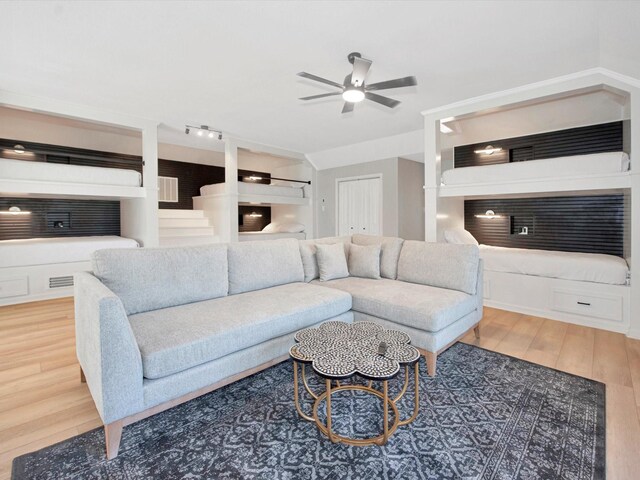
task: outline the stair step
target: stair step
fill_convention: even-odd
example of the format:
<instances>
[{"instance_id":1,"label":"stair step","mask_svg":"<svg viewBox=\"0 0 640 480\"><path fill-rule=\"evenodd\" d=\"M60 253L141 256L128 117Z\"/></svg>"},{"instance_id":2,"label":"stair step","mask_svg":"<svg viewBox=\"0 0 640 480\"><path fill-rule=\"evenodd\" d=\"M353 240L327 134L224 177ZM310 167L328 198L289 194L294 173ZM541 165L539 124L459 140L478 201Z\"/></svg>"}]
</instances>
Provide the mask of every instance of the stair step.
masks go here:
<instances>
[{"instance_id":1,"label":"stair step","mask_svg":"<svg viewBox=\"0 0 640 480\"><path fill-rule=\"evenodd\" d=\"M214 231L213 227L191 227L169 228L160 228L159 233L160 237L179 237L202 236L214 236Z\"/></svg>"},{"instance_id":2,"label":"stair step","mask_svg":"<svg viewBox=\"0 0 640 480\"><path fill-rule=\"evenodd\" d=\"M205 217L199 218L164 218L160 217L159 220L159 228L181 228L204 227L209 227L210 223L209 219Z\"/></svg>"},{"instance_id":3,"label":"stair step","mask_svg":"<svg viewBox=\"0 0 640 480\"><path fill-rule=\"evenodd\" d=\"M179 246L198 245L203 245L208 244L219 243L220 241L219 237L215 236L193 236L189 237L160 237L160 246L167 247Z\"/></svg>"},{"instance_id":4,"label":"stair step","mask_svg":"<svg viewBox=\"0 0 640 480\"><path fill-rule=\"evenodd\" d=\"M172 209L171 209L158 209L158 217L161 218L204 218L204 212L201 210Z\"/></svg>"}]
</instances>

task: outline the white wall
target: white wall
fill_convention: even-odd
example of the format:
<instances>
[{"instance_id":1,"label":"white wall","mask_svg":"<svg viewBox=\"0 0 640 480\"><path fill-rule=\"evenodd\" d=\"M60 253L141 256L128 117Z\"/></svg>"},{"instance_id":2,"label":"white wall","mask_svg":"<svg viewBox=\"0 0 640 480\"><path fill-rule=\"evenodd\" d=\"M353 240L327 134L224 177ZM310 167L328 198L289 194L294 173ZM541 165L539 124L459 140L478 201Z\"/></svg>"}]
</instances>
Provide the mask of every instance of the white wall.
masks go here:
<instances>
[{"instance_id":1,"label":"white wall","mask_svg":"<svg viewBox=\"0 0 640 480\"><path fill-rule=\"evenodd\" d=\"M383 234L387 236L398 236L398 158L390 158L384 160L380 160L318 171L316 184L317 188L315 196L317 224L318 222L317 237L336 236L336 179L343 178L374 174L383 174Z\"/></svg>"},{"instance_id":2,"label":"white wall","mask_svg":"<svg viewBox=\"0 0 640 480\"><path fill-rule=\"evenodd\" d=\"M408 240L424 240L424 216L425 198L423 186L424 182L424 164L407 159L399 158L398 161L398 236Z\"/></svg>"}]
</instances>

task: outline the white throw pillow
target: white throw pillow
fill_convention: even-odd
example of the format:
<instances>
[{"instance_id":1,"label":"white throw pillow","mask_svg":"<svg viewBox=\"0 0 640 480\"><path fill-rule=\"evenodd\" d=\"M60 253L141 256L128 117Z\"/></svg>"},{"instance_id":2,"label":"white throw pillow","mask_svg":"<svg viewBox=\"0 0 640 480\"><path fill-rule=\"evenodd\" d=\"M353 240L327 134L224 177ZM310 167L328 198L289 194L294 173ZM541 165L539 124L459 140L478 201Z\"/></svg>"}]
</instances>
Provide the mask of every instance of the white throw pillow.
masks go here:
<instances>
[{"instance_id":1,"label":"white throw pillow","mask_svg":"<svg viewBox=\"0 0 640 480\"><path fill-rule=\"evenodd\" d=\"M304 224L293 222L281 223L277 228L277 232L288 233L295 233L304 232L305 228Z\"/></svg>"},{"instance_id":2,"label":"white throw pillow","mask_svg":"<svg viewBox=\"0 0 640 480\"><path fill-rule=\"evenodd\" d=\"M478 245L478 242L472 234L463 228L445 229L444 236L447 243L456 244Z\"/></svg>"},{"instance_id":3,"label":"white throw pillow","mask_svg":"<svg viewBox=\"0 0 640 480\"><path fill-rule=\"evenodd\" d=\"M380 270L381 245L373 245L363 246L354 244L351 245L348 263L348 268L350 276L366 278L381 279Z\"/></svg>"},{"instance_id":4,"label":"white throw pillow","mask_svg":"<svg viewBox=\"0 0 640 480\"><path fill-rule=\"evenodd\" d=\"M267 233L277 233L280 224L276 222L272 222L265 226L262 230L262 232Z\"/></svg>"},{"instance_id":5,"label":"white throw pillow","mask_svg":"<svg viewBox=\"0 0 640 480\"><path fill-rule=\"evenodd\" d=\"M316 254L320 278L321 282L348 277L349 273L344 249L343 245L339 243L334 244L317 244L316 247L317 251Z\"/></svg>"}]
</instances>

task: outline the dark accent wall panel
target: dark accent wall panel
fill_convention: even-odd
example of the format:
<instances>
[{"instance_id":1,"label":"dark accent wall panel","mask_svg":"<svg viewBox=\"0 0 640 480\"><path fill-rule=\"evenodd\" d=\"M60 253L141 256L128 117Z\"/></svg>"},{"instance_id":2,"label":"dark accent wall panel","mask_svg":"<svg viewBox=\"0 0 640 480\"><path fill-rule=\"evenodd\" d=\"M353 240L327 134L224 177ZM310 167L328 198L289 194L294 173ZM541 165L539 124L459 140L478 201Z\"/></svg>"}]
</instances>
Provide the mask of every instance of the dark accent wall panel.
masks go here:
<instances>
[{"instance_id":1,"label":"dark accent wall panel","mask_svg":"<svg viewBox=\"0 0 640 480\"><path fill-rule=\"evenodd\" d=\"M271 207L255 206L245 206L241 205L239 208L239 232L247 232L260 231L271 222ZM262 215L262 217L251 217L252 212Z\"/></svg>"},{"instance_id":2,"label":"dark accent wall panel","mask_svg":"<svg viewBox=\"0 0 640 480\"><path fill-rule=\"evenodd\" d=\"M178 178L178 202L159 202L159 207L163 209L192 209L193 205L192 196L200 196L200 187L211 184L223 183L225 178L225 171L224 167L213 166L175 161L161 159L158 166L159 170L159 176Z\"/></svg>"},{"instance_id":3,"label":"dark accent wall panel","mask_svg":"<svg viewBox=\"0 0 640 480\"><path fill-rule=\"evenodd\" d=\"M478 166L576 155L619 151L623 151L623 121L608 123L525 136L505 139L496 139L470 145L459 146L454 148L454 167ZM483 149L489 145L499 148L503 150L492 154L473 153L477 150Z\"/></svg>"},{"instance_id":4,"label":"dark accent wall panel","mask_svg":"<svg viewBox=\"0 0 640 480\"><path fill-rule=\"evenodd\" d=\"M599 253L623 256L624 226L625 211L623 194L612 195L502 199L466 200L464 204L465 216L465 227L480 243L494 246L590 253ZM493 210L500 218L479 218L475 216L483 214L488 210ZM529 235L520 235L523 226L528 228Z\"/></svg>"},{"instance_id":5,"label":"dark accent wall panel","mask_svg":"<svg viewBox=\"0 0 640 480\"><path fill-rule=\"evenodd\" d=\"M0 211L6 211L12 206L17 206L23 211L31 211L31 215L0 215L0 240L20 239L50 237L120 235L120 205L118 201L76 200L56 199L12 198L2 197L0 201Z\"/></svg>"},{"instance_id":6,"label":"dark accent wall panel","mask_svg":"<svg viewBox=\"0 0 640 480\"><path fill-rule=\"evenodd\" d=\"M0 157L20 160L90 166L110 168L132 169L142 173L142 158L139 156L108 152L55 145L44 144L8 139L0 139ZM25 153L15 154L14 147L17 143L25 147Z\"/></svg>"}]
</instances>

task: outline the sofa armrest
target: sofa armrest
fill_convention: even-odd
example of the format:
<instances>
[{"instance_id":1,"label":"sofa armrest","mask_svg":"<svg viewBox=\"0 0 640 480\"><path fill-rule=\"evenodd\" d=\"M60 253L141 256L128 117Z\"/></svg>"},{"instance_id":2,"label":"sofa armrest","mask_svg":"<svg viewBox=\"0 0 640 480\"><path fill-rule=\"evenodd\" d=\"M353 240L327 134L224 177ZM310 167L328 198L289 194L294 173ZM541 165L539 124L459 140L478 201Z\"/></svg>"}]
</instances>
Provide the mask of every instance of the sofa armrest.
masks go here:
<instances>
[{"instance_id":1,"label":"sofa armrest","mask_svg":"<svg viewBox=\"0 0 640 480\"><path fill-rule=\"evenodd\" d=\"M107 424L143 410L143 380L142 361L139 349L121 300L109 289L90 273L84 272L75 275L74 282L76 343L77 356L99 413L104 423Z\"/></svg>"}]
</instances>

